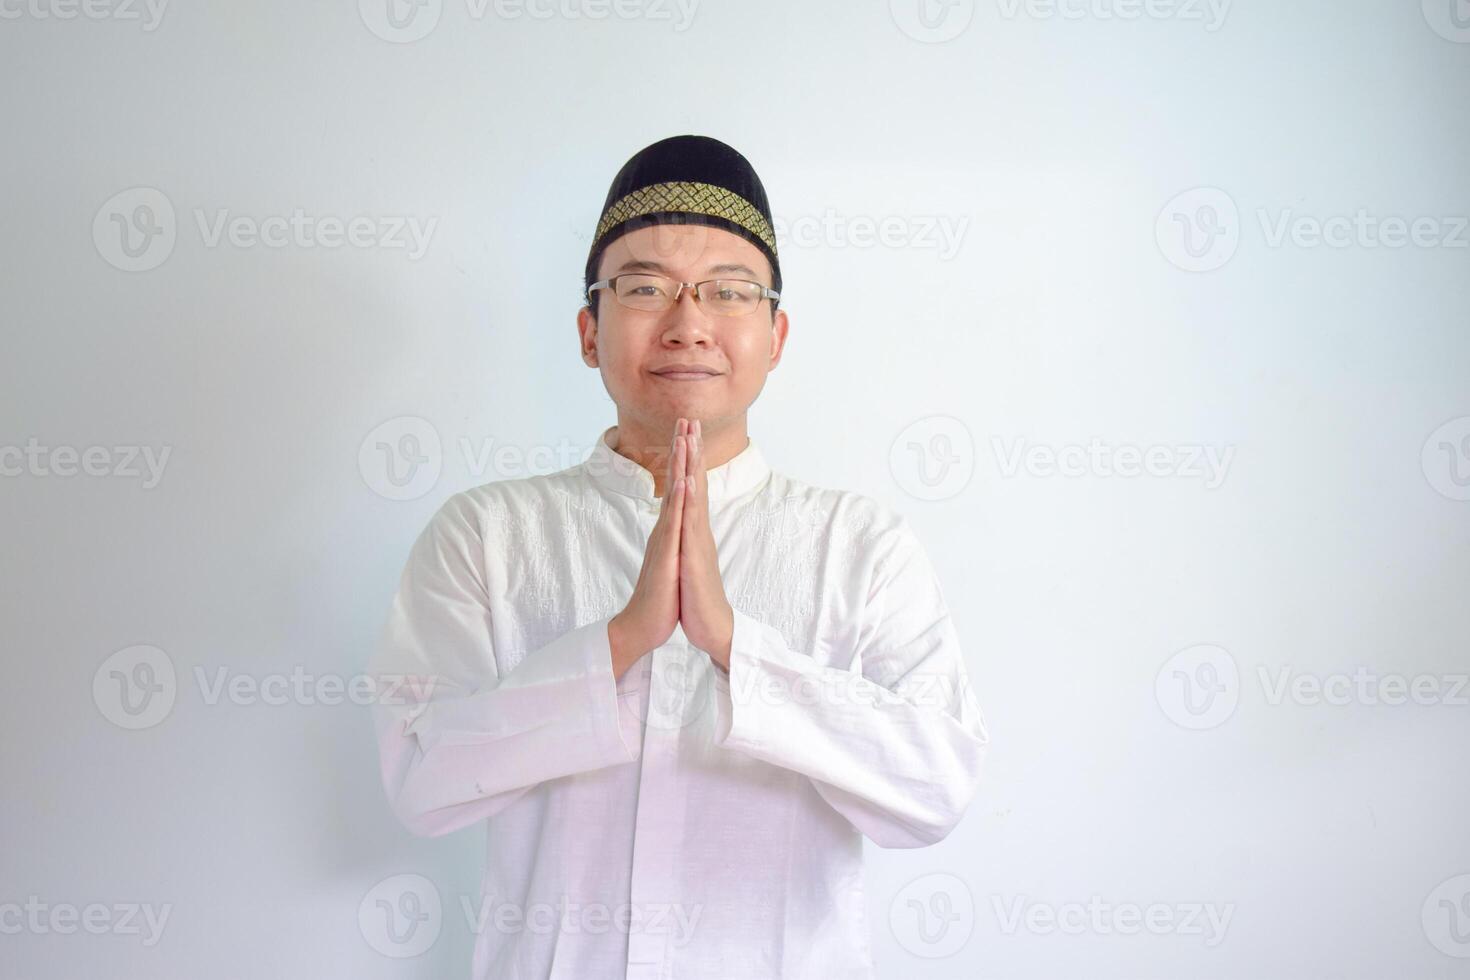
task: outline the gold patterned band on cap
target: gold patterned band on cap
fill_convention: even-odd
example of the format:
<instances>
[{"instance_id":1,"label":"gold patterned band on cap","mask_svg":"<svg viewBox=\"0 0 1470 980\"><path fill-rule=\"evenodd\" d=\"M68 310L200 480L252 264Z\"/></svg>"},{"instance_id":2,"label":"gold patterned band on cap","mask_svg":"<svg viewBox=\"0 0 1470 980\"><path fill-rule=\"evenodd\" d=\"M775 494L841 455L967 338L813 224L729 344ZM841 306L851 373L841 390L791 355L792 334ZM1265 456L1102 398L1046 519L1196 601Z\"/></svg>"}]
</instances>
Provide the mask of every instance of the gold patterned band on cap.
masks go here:
<instances>
[{"instance_id":1,"label":"gold patterned band on cap","mask_svg":"<svg viewBox=\"0 0 1470 980\"><path fill-rule=\"evenodd\" d=\"M656 212L689 212L726 219L748 230L763 242L775 254L776 243L769 224L760 210L741 196L725 188L702 182L676 181L653 184L629 193L608 208L599 223L594 242L600 241L609 230L624 221Z\"/></svg>"}]
</instances>

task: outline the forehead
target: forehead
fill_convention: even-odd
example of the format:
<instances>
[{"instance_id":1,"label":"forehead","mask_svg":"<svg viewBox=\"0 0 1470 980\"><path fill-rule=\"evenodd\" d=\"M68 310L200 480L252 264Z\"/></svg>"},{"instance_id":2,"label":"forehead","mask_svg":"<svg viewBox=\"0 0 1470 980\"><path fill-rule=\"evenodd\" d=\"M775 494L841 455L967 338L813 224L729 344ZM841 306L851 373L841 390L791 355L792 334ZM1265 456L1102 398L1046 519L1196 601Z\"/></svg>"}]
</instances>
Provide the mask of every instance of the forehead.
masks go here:
<instances>
[{"instance_id":1,"label":"forehead","mask_svg":"<svg viewBox=\"0 0 1470 980\"><path fill-rule=\"evenodd\" d=\"M745 270L763 280L770 276L770 265L763 252L744 238L724 229L698 224L664 224L639 228L620 236L607 247L599 264L603 275L613 275L626 267L639 271L660 271L677 276L700 275L710 272L733 274Z\"/></svg>"}]
</instances>

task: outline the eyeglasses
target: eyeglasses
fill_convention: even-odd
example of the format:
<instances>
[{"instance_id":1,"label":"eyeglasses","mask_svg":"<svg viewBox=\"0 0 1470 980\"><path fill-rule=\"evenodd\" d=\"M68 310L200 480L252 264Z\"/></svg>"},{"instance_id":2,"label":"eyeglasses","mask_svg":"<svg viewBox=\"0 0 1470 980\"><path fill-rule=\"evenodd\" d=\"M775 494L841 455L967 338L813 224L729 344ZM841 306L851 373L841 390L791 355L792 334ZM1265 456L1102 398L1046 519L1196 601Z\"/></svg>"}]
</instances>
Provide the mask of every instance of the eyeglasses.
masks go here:
<instances>
[{"instance_id":1,"label":"eyeglasses","mask_svg":"<svg viewBox=\"0 0 1470 980\"><path fill-rule=\"evenodd\" d=\"M737 279L714 279L696 283L681 282L667 277L648 274L624 274L595 282L588 287L588 296L597 289L610 288L619 303L628 308L645 312L663 312L675 304L686 287L692 288L697 301L706 312L723 316L738 316L753 313L764 299L779 300L780 293L757 282Z\"/></svg>"}]
</instances>

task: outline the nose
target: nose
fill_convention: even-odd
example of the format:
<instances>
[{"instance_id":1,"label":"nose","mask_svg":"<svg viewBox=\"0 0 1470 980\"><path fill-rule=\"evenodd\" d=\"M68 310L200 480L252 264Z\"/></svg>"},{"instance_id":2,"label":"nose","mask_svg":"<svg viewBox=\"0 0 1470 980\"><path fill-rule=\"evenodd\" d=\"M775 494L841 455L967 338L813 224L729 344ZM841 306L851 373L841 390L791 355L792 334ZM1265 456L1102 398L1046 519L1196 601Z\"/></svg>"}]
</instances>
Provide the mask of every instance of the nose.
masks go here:
<instances>
[{"instance_id":1,"label":"nose","mask_svg":"<svg viewBox=\"0 0 1470 980\"><path fill-rule=\"evenodd\" d=\"M712 341L712 319L700 306L693 288L685 286L681 290L676 301L664 314L665 324L662 337L665 343L674 346L708 346Z\"/></svg>"}]
</instances>

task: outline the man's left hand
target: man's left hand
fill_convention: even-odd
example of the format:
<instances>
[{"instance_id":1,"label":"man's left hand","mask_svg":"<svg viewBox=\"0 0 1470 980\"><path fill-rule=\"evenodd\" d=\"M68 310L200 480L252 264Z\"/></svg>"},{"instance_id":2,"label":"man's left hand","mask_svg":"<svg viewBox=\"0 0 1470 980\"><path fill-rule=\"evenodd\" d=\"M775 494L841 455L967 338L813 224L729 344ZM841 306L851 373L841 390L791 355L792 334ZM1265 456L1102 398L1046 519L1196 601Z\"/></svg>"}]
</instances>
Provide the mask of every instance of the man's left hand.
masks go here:
<instances>
[{"instance_id":1,"label":"man's left hand","mask_svg":"<svg viewBox=\"0 0 1470 980\"><path fill-rule=\"evenodd\" d=\"M680 623L687 639L696 648L706 651L716 665L728 673L734 622L734 615L725 593L718 563L717 549L709 521L708 491L704 459L701 422L694 420L687 439L683 521L680 537L679 587Z\"/></svg>"}]
</instances>

